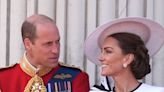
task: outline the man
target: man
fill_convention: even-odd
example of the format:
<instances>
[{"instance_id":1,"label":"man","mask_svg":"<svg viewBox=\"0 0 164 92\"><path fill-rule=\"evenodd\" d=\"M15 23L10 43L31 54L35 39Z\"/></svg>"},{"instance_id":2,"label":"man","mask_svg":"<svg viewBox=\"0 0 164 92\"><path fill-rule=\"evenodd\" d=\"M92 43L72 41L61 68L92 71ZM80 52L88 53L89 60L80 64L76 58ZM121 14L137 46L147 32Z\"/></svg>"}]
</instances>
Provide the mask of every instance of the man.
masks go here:
<instances>
[{"instance_id":1,"label":"man","mask_svg":"<svg viewBox=\"0 0 164 92\"><path fill-rule=\"evenodd\" d=\"M0 72L0 88L2 92L88 92L89 90L89 82L88 75L80 70L76 68L69 67L61 65L58 61L60 49L60 39L59 32L57 27L54 23L53 20L46 16L42 15L33 15L26 19L22 26L22 35L23 41L26 51L24 54L23 58L19 61L20 63L8 68L1 69Z\"/></svg>"}]
</instances>

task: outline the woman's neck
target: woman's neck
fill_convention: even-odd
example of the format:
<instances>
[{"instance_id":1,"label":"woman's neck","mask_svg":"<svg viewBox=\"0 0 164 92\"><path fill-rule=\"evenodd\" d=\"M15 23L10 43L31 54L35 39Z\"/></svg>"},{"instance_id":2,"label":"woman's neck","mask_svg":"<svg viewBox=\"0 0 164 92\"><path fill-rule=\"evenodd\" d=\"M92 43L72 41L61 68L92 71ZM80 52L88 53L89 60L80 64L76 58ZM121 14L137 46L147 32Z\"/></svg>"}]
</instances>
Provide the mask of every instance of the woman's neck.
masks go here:
<instances>
[{"instance_id":1,"label":"woman's neck","mask_svg":"<svg viewBox=\"0 0 164 92\"><path fill-rule=\"evenodd\" d=\"M129 92L137 88L140 83L139 83L132 73L133 72L131 72L127 70L126 72L126 70L120 74L118 74L114 76L113 77L113 78L115 82L115 91L118 92Z\"/></svg>"}]
</instances>

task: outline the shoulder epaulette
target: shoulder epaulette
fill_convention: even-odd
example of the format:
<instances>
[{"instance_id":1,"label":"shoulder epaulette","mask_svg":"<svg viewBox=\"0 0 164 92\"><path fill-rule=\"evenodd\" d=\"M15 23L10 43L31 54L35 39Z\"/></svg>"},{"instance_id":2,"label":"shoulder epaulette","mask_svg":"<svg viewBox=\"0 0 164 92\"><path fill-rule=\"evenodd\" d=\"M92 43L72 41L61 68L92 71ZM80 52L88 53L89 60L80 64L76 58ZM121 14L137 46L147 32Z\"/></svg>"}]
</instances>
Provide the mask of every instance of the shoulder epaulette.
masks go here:
<instances>
[{"instance_id":1,"label":"shoulder epaulette","mask_svg":"<svg viewBox=\"0 0 164 92\"><path fill-rule=\"evenodd\" d=\"M0 70L9 69L9 68L13 68L17 63L16 63L14 64L13 64L9 66L1 67Z\"/></svg>"},{"instance_id":2,"label":"shoulder epaulette","mask_svg":"<svg viewBox=\"0 0 164 92\"><path fill-rule=\"evenodd\" d=\"M75 80L75 79L81 72L82 71L78 68L74 66L66 65L68 64L59 63L60 68L55 72L52 78L48 81L48 85L46 86L48 90L48 92L72 92L73 88L73 80Z\"/></svg>"},{"instance_id":3,"label":"shoulder epaulette","mask_svg":"<svg viewBox=\"0 0 164 92\"><path fill-rule=\"evenodd\" d=\"M60 62L59 61L59 65L65 67L72 68L73 69L77 69L81 71L82 71L82 70L74 65L70 65Z\"/></svg>"}]
</instances>

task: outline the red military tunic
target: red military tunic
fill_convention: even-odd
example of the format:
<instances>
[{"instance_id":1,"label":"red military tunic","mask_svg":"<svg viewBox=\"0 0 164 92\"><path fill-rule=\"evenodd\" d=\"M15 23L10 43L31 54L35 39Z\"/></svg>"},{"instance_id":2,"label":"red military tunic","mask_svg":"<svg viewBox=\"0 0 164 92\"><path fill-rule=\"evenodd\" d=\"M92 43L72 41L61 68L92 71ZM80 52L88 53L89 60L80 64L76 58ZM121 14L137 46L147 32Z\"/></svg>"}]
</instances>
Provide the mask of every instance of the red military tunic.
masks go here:
<instances>
[{"instance_id":1,"label":"red military tunic","mask_svg":"<svg viewBox=\"0 0 164 92\"><path fill-rule=\"evenodd\" d=\"M32 77L23 71L20 65L21 64L16 64L13 66L8 68L0 69L0 88L2 92L24 92L24 90L28 82ZM72 92L89 92L89 82L88 75L84 72L81 71L76 77L73 81L72 84ZM44 83L45 87L46 86L48 82L57 70L61 68L62 67L64 66L59 65L53 69L49 72L41 77L43 79Z\"/></svg>"}]
</instances>

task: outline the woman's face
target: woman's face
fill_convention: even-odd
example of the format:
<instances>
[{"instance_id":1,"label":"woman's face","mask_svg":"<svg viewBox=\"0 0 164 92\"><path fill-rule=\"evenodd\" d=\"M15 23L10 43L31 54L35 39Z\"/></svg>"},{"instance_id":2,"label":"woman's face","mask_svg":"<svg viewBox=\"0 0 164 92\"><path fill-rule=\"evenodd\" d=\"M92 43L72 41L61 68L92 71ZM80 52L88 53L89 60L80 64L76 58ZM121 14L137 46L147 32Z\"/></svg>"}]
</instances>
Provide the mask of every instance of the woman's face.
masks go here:
<instances>
[{"instance_id":1,"label":"woman's face","mask_svg":"<svg viewBox=\"0 0 164 92\"><path fill-rule=\"evenodd\" d=\"M105 39L101 47L101 53L99 59L101 63L102 67L102 72L100 73L104 76L109 76L109 75L111 76L120 74L120 72L124 69L123 66L123 62L125 59L126 55L122 53L122 52L121 48L120 48L117 40L112 37L109 37Z\"/></svg>"}]
</instances>

